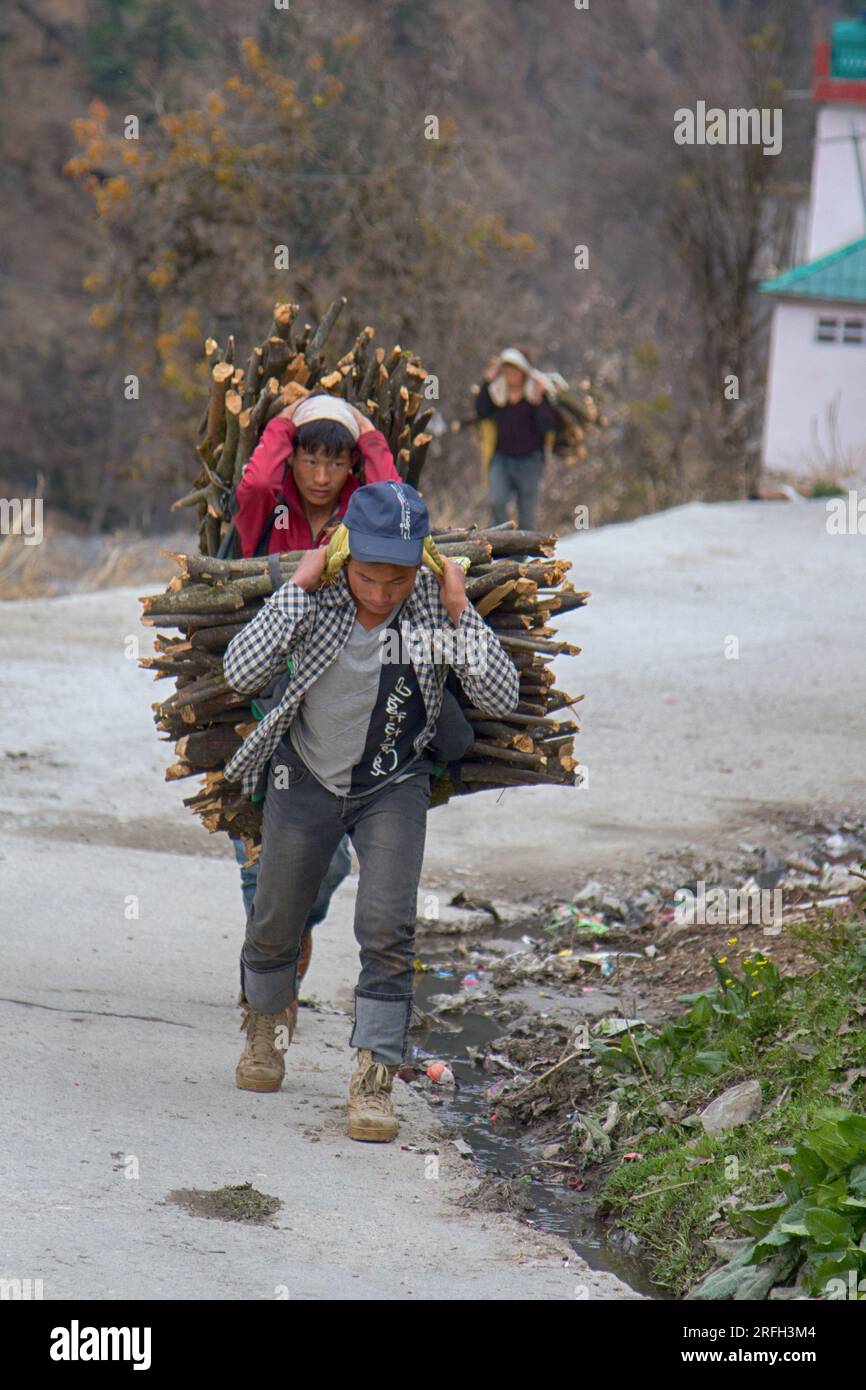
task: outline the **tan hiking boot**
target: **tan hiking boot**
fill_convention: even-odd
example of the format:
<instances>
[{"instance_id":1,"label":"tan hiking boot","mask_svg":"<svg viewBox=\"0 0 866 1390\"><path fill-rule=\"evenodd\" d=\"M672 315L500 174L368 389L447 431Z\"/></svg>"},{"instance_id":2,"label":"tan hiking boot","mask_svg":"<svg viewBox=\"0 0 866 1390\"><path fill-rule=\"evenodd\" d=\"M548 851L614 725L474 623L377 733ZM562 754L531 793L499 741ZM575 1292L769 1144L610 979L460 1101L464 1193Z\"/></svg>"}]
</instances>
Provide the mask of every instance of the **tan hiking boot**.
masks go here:
<instances>
[{"instance_id":1,"label":"tan hiking boot","mask_svg":"<svg viewBox=\"0 0 866 1390\"><path fill-rule=\"evenodd\" d=\"M395 1138L399 1128L393 1105L391 1093L393 1079L398 1069L374 1062L372 1052L362 1048L357 1053L356 1068L350 1080L348 1104L348 1133L351 1138L364 1141L387 1142Z\"/></svg>"},{"instance_id":2,"label":"tan hiking boot","mask_svg":"<svg viewBox=\"0 0 866 1390\"><path fill-rule=\"evenodd\" d=\"M242 1011L241 1031L246 1031L246 1041L236 1069L236 1084L238 1088L258 1092L276 1091L280 1088L285 1072L284 1052L291 1042L297 1010L291 1008L275 1013L262 1013L252 1009L241 992L237 1002Z\"/></svg>"}]
</instances>

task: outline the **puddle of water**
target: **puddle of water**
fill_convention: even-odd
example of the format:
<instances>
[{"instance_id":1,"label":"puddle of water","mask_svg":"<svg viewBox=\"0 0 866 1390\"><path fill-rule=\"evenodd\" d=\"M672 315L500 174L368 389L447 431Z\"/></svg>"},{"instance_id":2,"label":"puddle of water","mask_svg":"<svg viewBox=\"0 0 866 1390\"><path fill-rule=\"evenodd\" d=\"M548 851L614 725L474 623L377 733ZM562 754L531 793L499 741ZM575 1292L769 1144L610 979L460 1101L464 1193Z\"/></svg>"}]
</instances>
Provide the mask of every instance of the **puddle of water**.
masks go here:
<instances>
[{"instance_id":1,"label":"puddle of water","mask_svg":"<svg viewBox=\"0 0 866 1390\"><path fill-rule=\"evenodd\" d=\"M468 1048L481 1048L503 1033L503 1025L479 1010L466 1009L448 1016L441 1029L434 1024L417 1036L414 1051L417 1060L445 1060L454 1074L456 1087L442 1087L441 1115L453 1124L471 1147L482 1173L509 1178L521 1172L535 1156L521 1131L489 1123L489 1101L484 1094L492 1079L469 1058ZM561 1186L537 1180L523 1181L536 1207L531 1220L540 1229L563 1237L591 1268L610 1271L635 1290L656 1299L667 1296L651 1282L640 1258L617 1250L609 1244L606 1226L596 1218L586 1198ZM436 957L427 942L424 961L433 967L416 981L416 1005L429 1016L432 995L459 992L459 979L436 976ZM511 935L501 930L496 936Z\"/></svg>"}]
</instances>

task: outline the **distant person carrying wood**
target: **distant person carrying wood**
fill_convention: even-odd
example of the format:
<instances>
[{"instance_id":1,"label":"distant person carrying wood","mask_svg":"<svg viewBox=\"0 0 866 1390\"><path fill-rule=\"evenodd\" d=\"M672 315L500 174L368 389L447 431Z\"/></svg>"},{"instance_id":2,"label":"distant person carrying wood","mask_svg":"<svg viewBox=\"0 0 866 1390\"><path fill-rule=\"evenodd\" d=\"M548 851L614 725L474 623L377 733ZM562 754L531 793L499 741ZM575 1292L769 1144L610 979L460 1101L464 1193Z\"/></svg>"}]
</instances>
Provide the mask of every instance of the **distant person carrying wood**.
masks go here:
<instances>
[{"instance_id":1,"label":"distant person carrying wood","mask_svg":"<svg viewBox=\"0 0 866 1390\"><path fill-rule=\"evenodd\" d=\"M484 382L476 398L476 411L481 424L483 463L488 475L488 498L493 525L506 521L510 497L516 494L519 528L534 530L545 457L545 436L556 432L561 419L547 396L552 387L545 376L534 368L525 352L511 346L493 360L484 375Z\"/></svg>"},{"instance_id":2,"label":"distant person carrying wood","mask_svg":"<svg viewBox=\"0 0 866 1390\"><path fill-rule=\"evenodd\" d=\"M350 1045L358 1049L348 1100L348 1134L355 1140L390 1141L398 1131L391 1095L393 1077L406 1056L412 1009L417 898L434 767L429 755L451 670L474 706L493 717L513 712L518 702L518 672L499 641L466 597L463 569L445 558L441 577L420 565L430 522L424 501L408 483L383 482L359 488L351 497L345 518L349 554L330 582L322 584L328 552L310 549L291 577L231 641L224 656L225 679L238 692L255 692L290 658L294 672L280 703L250 735L225 766L225 779L239 781L248 796L263 776L266 784L258 885L240 960L247 1039L235 1076L241 1089L278 1090L284 1073L283 1052L291 1039L302 931L330 860L344 833L351 838L361 866L354 925L361 960Z\"/></svg>"}]
</instances>

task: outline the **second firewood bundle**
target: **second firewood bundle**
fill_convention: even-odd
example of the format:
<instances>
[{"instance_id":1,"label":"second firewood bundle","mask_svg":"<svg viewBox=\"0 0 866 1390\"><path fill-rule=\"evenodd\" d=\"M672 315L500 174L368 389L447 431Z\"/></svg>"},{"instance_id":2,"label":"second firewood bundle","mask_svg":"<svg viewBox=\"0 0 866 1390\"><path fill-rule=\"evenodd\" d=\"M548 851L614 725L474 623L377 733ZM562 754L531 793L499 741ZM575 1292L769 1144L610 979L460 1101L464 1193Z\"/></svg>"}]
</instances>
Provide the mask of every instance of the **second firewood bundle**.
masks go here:
<instances>
[{"instance_id":1,"label":"second firewood bundle","mask_svg":"<svg viewBox=\"0 0 866 1390\"><path fill-rule=\"evenodd\" d=\"M317 327L298 321L298 304L277 303L269 336L252 350L245 366L235 365L235 337L230 336L224 351L212 337L205 341L205 355L210 377L209 399L198 426L199 470L191 491L174 503L173 509L196 506L199 520L199 549L206 554L216 556L230 526L229 498L267 423L298 397L314 391L336 395L359 407L385 436L402 478L416 486L432 436L426 430L434 409L426 403L422 387L428 375L417 356L396 345L389 350L374 345L374 328L366 326L340 355L325 353L346 299L340 297L329 306Z\"/></svg>"}]
</instances>

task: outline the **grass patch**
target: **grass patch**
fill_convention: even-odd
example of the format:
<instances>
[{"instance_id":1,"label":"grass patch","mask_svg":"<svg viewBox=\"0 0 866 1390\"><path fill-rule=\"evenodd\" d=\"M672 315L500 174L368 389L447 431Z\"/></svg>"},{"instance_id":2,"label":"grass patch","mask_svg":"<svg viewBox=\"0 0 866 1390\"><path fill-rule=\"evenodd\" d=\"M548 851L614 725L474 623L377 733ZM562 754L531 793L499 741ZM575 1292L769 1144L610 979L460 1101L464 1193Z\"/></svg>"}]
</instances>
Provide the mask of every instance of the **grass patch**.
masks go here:
<instances>
[{"instance_id":1,"label":"grass patch","mask_svg":"<svg viewBox=\"0 0 866 1390\"><path fill-rule=\"evenodd\" d=\"M814 499L842 496L847 495L848 489L833 479L814 479L808 495Z\"/></svg>"},{"instance_id":2,"label":"grass patch","mask_svg":"<svg viewBox=\"0 0 866 1390\"><path fill-rule=\"evenodd\" d=\"M268 1194L262 1194L248 1183L211 1190L181 1189L172 1191L166 1200L182 1207L192 1214L205 1218L246 1223L265 1223L283 1206L281 1200Z\"/></svg>"},{"instance_id":3,"label":"grass patch","mask_svg":"<svg viewBox=\"0 0 866 1390\"><path fill-rule=\"evenodd\" d=\"M751 1277L761 1268L748 1297L764 1297L771 1287L797 1284L814 1291L837 1268L857 1267L866 1275L866 1127L863 1118L866 1075L866 939L860 922L828 918L819 926L792 929L802 948L814 961L814 970L803 976L780 976L767 955L747 957L740 976L722 956L713 962L719 984L713 991L685 998L690 1006L684 1017L658 1028L632 1027L626 1036L592 1043L607 1079L603 1102L617 1101L621 1112L616 1133L629 1136L604 1165L600 1208L641 1238L650 1258L653 1279L679 1295L731 1253ZM764 1107L760 1118L717 1135L705 1135L696 1112L727 1088L750 1077L760 1082ZM721 1283L713 1297L731 1297ZM747 1210L763 1204L765 1210L749 1217ZM624 1162L624 1151L641 1155Z\"/></svg>"}]
</instances>

